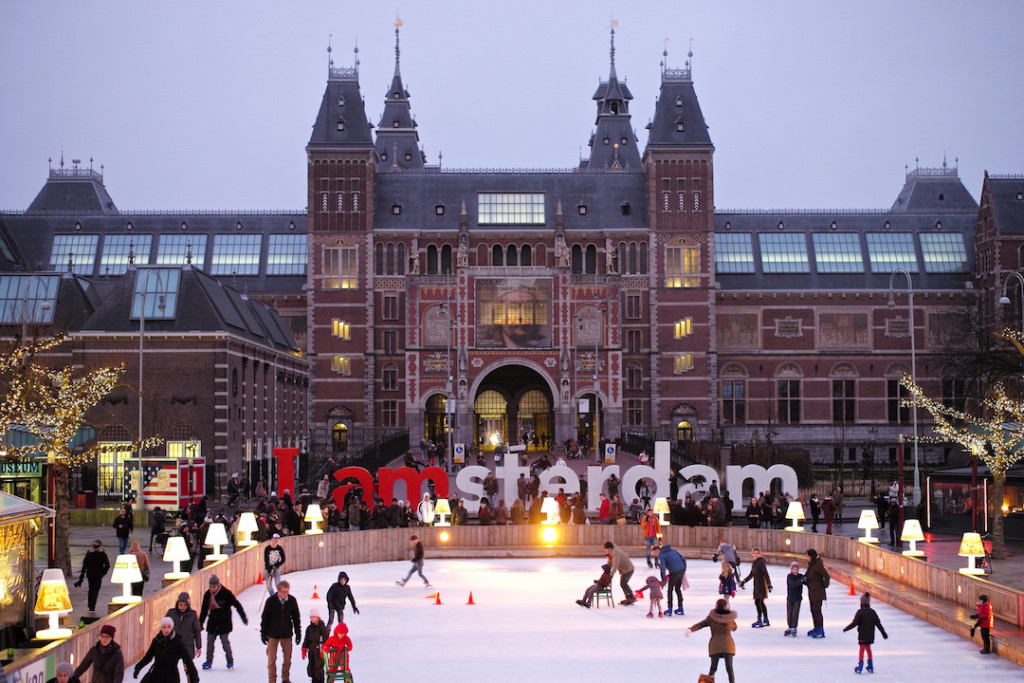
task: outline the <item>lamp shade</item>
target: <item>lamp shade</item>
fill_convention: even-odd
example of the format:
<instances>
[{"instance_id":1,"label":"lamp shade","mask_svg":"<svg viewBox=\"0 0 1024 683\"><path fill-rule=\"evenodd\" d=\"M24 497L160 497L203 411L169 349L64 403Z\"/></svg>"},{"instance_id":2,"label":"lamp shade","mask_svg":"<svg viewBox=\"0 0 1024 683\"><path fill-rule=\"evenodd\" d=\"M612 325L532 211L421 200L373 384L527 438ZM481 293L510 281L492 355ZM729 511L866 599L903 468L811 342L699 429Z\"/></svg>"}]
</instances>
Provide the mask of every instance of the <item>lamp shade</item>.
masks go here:
<instances>
[{"instance_id":1,"label":"lamp shade","mask_svg":"<svg viewBox=\"0 0 1024 683\"><path fill-rule=\"evenodd\" d=\"M434 506L434 511L435 515L444 515L451 514L450 504L446 498L439 498L436 502Z\"/></svg>"},{"instance_id":2,"label":"lamp shade","mask_svg":"<svg viewBox=\"0 0 1024 683\"><path fill-rule=\"evenodd\" d=\"M223 546L228 544L228 540L226 530L223 523L215 522L210 525L207 531L205 545L213 547L218 550Z\"/></svg>"},{"instance_id":3,"label":"lamp shade","mask_svg":"<svg viewBox=\"0 0 1024 683\"><path fill-rule=\"evenodd\" d=\"M547 516L543 523L557 523L559 520L559 508L558 501L550 497L544 497L541 508L541 513Z\"/></svg>"},{"instance_id":4,"label":"lamp shade","mask_svg":"<svg viewBox=\"0 0 1024 683\"><path fill-rule=\"evenodd\" d=\"M923 541L924 537L920 522L919 520L915 519L906 520L900 537L902 541L907 541L912 542Z\"/></svg>"},{"instance_id":5,"label":"lamp shade","mask_svg":"<svg viewBox=\"0 0 1024 683\"><path fill-rule=\"evenodd\" d=\"M795 501L791 501L788 506L786 516L787 519L795 520L804 519L805 517L804 511L802 503Z\"/></svg>"},{"instance_id":6,"label":"lamp shade","mask_svg":"<svg viewBox=\"0 0 1024 683\"><path fill-rule=\"evenodd\" d=\"M868 530L876 529L879 528L875 510L863 509L861 512L858 524L858 528Z\"/></svg>"},{"instance_id":7,"label":"lamp shade","mask_svg":"<svg viewBox=\"0 0 1024 683\"><path fill-rule=\"evenodd\" d=\"M64 576L63 571L56 568L44 569L34 611L38 614L69 612L73 609Z\"/></svg>"},{"instance_id":8,"label":"lamp shade","mask_svg":"<svg viewBox=\"0 0 1024 683\"><path fill-rule=\"evenodd\" d=\"M663 497L660 497L655 499L653 510L656 514L661 514L669 512L669 508L667 499Z\"/></svg>"},{"instance_id":9,"label":"lamp shade","mask_svg":"<svg viewBox=\"0 0 1024 683\"><path fill-rule=\"evenodd\" d=\"M310 503L307 508L304 519L307 522L322 522L324 518L319 503Z\"/></svg>"}]
</instances>

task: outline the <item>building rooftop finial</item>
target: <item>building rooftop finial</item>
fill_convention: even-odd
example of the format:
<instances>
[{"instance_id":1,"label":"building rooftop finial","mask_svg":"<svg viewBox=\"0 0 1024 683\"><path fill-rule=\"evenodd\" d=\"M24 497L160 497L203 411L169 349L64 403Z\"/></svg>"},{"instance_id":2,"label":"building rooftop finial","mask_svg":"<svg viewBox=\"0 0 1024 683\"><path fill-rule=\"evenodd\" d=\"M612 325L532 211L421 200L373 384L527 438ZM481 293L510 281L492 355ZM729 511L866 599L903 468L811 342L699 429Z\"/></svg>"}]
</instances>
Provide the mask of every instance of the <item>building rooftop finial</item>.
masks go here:
<instances>
[{"instance_id":1,"label":"building rooftop finial","mask_svg":"<svg viewBox=\"0 0 1024 683\"><path fill-rule=\"evenodd\" d=\"M331 55L332 51L331 40L334 34L329 34L328 47L327 45L328 64L329 72L333 65L333 59Z\"/></svg>"},{"instance_id":2,"label":"building rooftop finial","mask_svg":"<svg viewBox=\"0 0 1024 683\"><path fill-rule=\"evenodd\" d=\"M618 20L613 18L610 22L610 73L611 77L615 77L615 47L614 43L615 29L618 25Z\"/></svg>"},{"instance_id":3,"label":"building rooftop finial","mask_svg":"<svg viewBox=\"0 0 1024 683\"><path fill-rule=\"evenodd\" d=\"M399 72L400 54L400 45L399 38L400 28L403 24L401 18L396 13L395 28L395 70L396 76Z\"/></svg>"}]
</instances>

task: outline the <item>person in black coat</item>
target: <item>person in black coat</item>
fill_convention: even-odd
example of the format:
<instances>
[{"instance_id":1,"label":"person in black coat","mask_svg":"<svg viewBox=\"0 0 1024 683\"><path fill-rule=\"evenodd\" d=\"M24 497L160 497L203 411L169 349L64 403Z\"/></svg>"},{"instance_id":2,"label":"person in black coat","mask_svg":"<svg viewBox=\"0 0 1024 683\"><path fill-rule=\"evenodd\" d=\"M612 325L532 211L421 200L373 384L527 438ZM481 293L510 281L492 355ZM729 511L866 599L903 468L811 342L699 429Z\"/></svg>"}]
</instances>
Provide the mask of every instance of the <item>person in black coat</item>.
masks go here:
<instances>
[{"instance_id":1,"label":"person in black coat","mask_svg":"<svg viewBox=\"0 0 1024 683\"><path fill-rule=\"evenodd\" d=\"M197 671L181 638L174 631L174 621L169 617L164 617L161 622L160 631L153 639L145 655L135 665L133 674L134 678L138 678L140 672L151 660L154 664L144 677L144 683L176 683L180 681L177 663L180 659L184 666L188 683L198 683L199 679Z\"/></svg>"},{"instance_id":2,"label":"person in black coat","mask_svg":"<svg viewBox=\"0 0 1024 683\"><path fill-rule=\"evenodd\" d=\"M870 606L870 593L865 593L860 600L861 607L856 613L853 620L843 631L848 631L856 627L858 631L859 655L859 661L855 669L855 673L861 673L864 666L864 658L866 653L868 661L867 668L868 673L874 673L872 652L871 647L874 641L874 632L876 628L881 632L883 638L887 639L888 635L883 627L877 614Z\"/></svg>"},{"instance_id":3,"label":"person in black coat","mask_svg":"<svg viewBox=\"0 0 1024 683\"><path fill-rule=\"evenodd\" d=\"M126 554L130 535L133 530L133 523L132 519L128 517L127 512L123 507L114 521L112 525L115 531L119 546L119 554Z\"/></svg>"},{"instance_id":4,"label":"person in black coat","mask_svg":"<svg viewBox=\"0 0 1024 683\"><path fill-rule=\"evenodd\" d=\"M124 658L119 644L113 640L116 630L112 625L106 624L101 627L98 642L89 651L72 674L72 678L79 678L92 666L92 671L91 683L122 683L124 670Z\"/></svg>"},{"instance_id":5,"label":"person in black coat","mask_svg":"<svg viewBox=\"0 0 1024 683\"><path fill-rule=\"evenodd\" d=\"M80 683L79 679L74 676L74 666L67 662L62 662L56 666L55 677L48 680L47 683Z\"/></svg>"},{"instance_id":6,"label":"person in black coat","mask_svg":"<svg viewBox=\"0 0 1024 683\"><path fill-rule=\"evenodd\" d=\"M754 559L751 569L747 577L740 581L741 588L745 588L745 583L753 579L754 583L753 596L758 620L751 625L755 628L766 627L770 626L765 602L767 595L772 589L772 585L765 560L759 548L753 548L751 552Z\"/></svg>"},{"instance_id":7,"label":"person in black coat","mask_svg":"<svg viewBox=\"0 0 1024 683\"><path fill-rule=\"evenodd\" d=\"M304 638L301 645L302 658L307 660L307 673L313 683L323 683L325 675L322 649L329 635L329 630L322 620L318 609L314 608L310 610L310 623L306 628Z\"/></svg>"},{"instance_id":8,"label":"person in black coat","mask_svg":"<svg viewBox=\"0 0 1024 683\"><path fill-rule=\"evenodd\" d=\"M290 672L292 649L291 637L294 635L296 645L300 645L302 636L301 622L298 604L295 598L289 595L290 585L288 581L282 580L277 585L277 593L267 598L262 612L260 633L262 642L267 645L269 683L276 683L276 665L278 646L283 651L283 663L281 671L281 681L290 681Z\"/></svg>"},{"instance_id":9,"label":"person in black coat","mask_svg":"<svg viewBox=\"0 0 1024 683\"><path fill-rule=\"evenodd\" d=\"M102 580L110 568L109 558L103 550L101 541L97 539L93 543L92 549L85 554L79 580L73 585L80 587L84 579L88 579L88 608L90 613L94 614L99 591L102 585Z\"/></svg>"},{"instance_id":10,"label":"person in black coat","mask_svg":"<svg viewBox=\"0 0 1024 683\"><path fill-rule=\"evenodd\" d=\"M242 606L232 592L221 584L217 575L212 575L209 580L209 588L203 596L199 621L201 629L204 624L208 635L207 640L206 660L202 666L204 670L210 669L212 665L215 640L219 637L226 657L227 669L231 670L233 666L233 655L229 639L229 635L233 629L231 607L235 608L244 624L248 623L246 615Z\"/></svg>"},{"instance_id":11,"label":"person in black coat","mask_svg":"<svg viewBox=\"0 0 1024 683\"><path fill-rule=\"evenodd\" d=\"M342 571L338 575L337 582L331 586L327 593L326 598L329 614L329 618L326 627L329 634L335 614L337 614L339 623L344 622L344 611L346 600L351 603L354 613L359 614L349 582L349 577L346 572Z\"/></svg>"}]
</instances>

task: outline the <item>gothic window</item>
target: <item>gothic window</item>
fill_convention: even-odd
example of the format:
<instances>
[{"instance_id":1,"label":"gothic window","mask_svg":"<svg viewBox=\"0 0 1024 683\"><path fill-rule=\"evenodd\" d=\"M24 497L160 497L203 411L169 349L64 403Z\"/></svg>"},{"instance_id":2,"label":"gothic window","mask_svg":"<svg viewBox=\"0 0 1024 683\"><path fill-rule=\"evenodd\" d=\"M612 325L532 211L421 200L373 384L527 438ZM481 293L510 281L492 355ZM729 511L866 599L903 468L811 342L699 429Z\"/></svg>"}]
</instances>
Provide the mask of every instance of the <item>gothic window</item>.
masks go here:
<instances>
[{"instance_id":1,"label":"gothic window","mask_svg":"<svg viewBox=\"0 0 1024 683\"><path fill-rule=\"evenodd\" d=\"M438 248L434 245L428 245L426 253L426 274L431 275L438 273Z\"/></svg>"},{"instance_id":2,"label":"gothic window","mask_svg":"<svg viewBox=\"0 0 1024 683\"><path fill-rule=\"evenodd\" d=\"M506 260L506 266L518 266L518 253L516 245L510 245L507 247Z\"/></svg>"},{"instance_id":3,"label":"gothic window","mask_svg":"<svg viewBox=\"0 0 1024 683\"><path fill-rule=\"evenodd\" d=\"M525 266L532 266L532 250L530 245L522 245L520 253L520 265Z\"/></svg>"},{"instance_id":4,"label":"gothic window","mask_svg":"<svg viewBox=\"0 0 1024 683\"><path fill-rule=\"evenodd\" d=\"M574 274L583 274L583 251L581 245L573 245L571 249L571 272Z\"/></svg>"},{"instance_id":5,"label":"gothic window","mask_svg":"<svg viewBox=\"0 0 1024 683\"><path fill-rule=\"evenodd\" d=\"M595 245L588 245L586 249L586 260L585 265L587 274L597 274L597 249Z\"/></svg>"},{"instance_id":6,"label":"gothic window","mask_svg":"<svg viewBox=\"0 0 1024 683\"><path fill-rule=\"evenodd\" d=\"M674 240L666 249L665 276L665 287L670 288L687 288L699 286L699 248L690 241L683 238L683 240Z\"/></svg>"},{"instance_id":7,"label":"gothic window","mask_svg":"<svg viewBox=\"0 0 1024 683\"><path fill-rule=\"evenodd\" d=\"M494 245L492 248L492 266L500 266L504 265L504 250L501 245Z\"/></svg>"},{"instance_id":8,"label":"gothic window","mask_svg":"<svg viewBox=\"0 0 1024 683\"><path fill-rule=\"evenodd\" d=\"M449 245L443 245L441 249L441 260L440 269L442 274L450 274L452 271L452 247Z\"/></svg>"},{"instance_id":9,"label":"gothic window","mask_svg":"<svg viewBox=\"0 0 1024 683\"><path fill-rule=\"evenodd\" d=\"M357 249L345 243L336 243L336 245L325 247L323 253L323 287L327 289L351 289L357 287Z\"/></svg>"}]
</instances>

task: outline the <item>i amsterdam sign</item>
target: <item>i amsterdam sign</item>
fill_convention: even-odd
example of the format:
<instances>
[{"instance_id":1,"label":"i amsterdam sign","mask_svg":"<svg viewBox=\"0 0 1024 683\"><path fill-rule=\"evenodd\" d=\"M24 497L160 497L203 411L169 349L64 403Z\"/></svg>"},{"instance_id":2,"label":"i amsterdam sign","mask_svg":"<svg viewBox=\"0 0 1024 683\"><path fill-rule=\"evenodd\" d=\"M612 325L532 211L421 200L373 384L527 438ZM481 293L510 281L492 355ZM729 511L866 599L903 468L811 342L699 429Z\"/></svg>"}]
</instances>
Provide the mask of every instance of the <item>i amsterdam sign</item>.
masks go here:
<instances>
[{"instance_id":1,"label":"i amsterdam sign","mask_svg":"<svg viewBox=\"0 0 1024 683\"><path fill-rule=\"evenodd\" d=\"M353 479L359 482L368 505L373 505L375 493L387 503L393 498L404 498L414 504L421 498L427 481L433 481L437 497L444 497L450 494L449 477L445 470L436 466L427 467L418 473L414 468L402 466L396 469L387 467L378 469L376 493L374 487L374 478L368 470L358 467L344 467L334 472L333 477L340 482ZM669 442L656 442L654 466L638 465L621 470L620 466L588 466L585 476L588 490L586 505L589 510L597 510L604 483L613 473L621 479L621 491L628 497L642 479L653 481L655 497L669 497ZM729 491L733 501L743 501L743 484L750 479L754 493L768 490L772 481L778 479L784 492L796 495L798 484L795 469L778 463L767 468L753 465L727 467L723 476L711 467L704 465L689 465L679 471L683 478L703 476L706 482L721 481L720 491ZM491 470L482 466L466 466L455 477L455 489L469 512L478 512L480 499L484 496L483 480ZM556 465L539 473L540 489L553 494L561 487L569 495L580 492L580 477L568 466ZM503 484L505 498L513 498L517 491L517 481L522 473L530 477L529 467L514 465L498 466L493 473ZM343 504L345 494L354 484L344 483L333 490L332 495L339 506ZM679 487L679 496L696 489L695 485L687 484Z\"/></svg>"}]
</instances>

